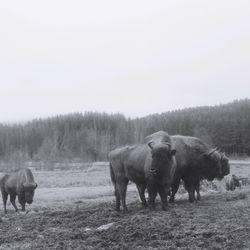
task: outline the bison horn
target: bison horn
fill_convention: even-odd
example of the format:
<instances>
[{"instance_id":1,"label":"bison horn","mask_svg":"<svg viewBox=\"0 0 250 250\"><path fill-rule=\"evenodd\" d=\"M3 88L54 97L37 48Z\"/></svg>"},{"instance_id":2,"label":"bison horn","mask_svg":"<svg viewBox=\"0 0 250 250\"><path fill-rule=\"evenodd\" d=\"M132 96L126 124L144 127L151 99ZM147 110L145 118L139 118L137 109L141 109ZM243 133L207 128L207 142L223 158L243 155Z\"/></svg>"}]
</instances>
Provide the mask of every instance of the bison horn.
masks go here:
<instances>
[{"instance_id":1,"label":"bison horn","mask_svg":"<svg viewBox=\"0 0 250 250\"><path fill-rule=\"evenodd\" d=\"M218 149L216 148L213 149L208 152L208 156L210 156Z\"/></svg>"},{"instance_id":2,"label":"bison horn","mask_svg":"<svg viewBox=\"0 0 250 250\"><path fill-rule=\"evenodd\" d=\"M148 146L152 149L153 149L153 145L152 147L153 142L152 141L148 143Z\"/></svg>"},{"instance_id":3,"label":"bison horn","mask_svg":"<svg viewBox=\"0 0 250 250\"><path fill-rule=\"evenodd\" d=\"M171 148L171 144L166 142L164 144L168 146L169 146L170 150Z\"/></svg>"}]
</instances>

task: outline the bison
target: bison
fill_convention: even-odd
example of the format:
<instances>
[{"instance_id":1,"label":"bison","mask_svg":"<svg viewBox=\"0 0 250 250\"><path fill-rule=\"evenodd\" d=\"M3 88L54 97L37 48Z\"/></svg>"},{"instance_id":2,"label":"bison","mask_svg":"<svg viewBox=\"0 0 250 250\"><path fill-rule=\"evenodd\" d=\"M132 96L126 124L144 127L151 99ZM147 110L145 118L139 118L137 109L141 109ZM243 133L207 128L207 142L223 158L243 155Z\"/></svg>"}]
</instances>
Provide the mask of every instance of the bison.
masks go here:
<instances>
[{"instance_id":1,"label":"bison","mask_svg":"<svg viewBox=\"0 0 250 250\"><path fill-rule=\"evenodd\" d=\"M25 211L25 205L26 203L30 204L34 201L33 200L35 190L37 187L37 183L35 183L33 175L30 169L26 168L27 169L21 169L15 172L9 174L5 174L1 179L0 181L0 185L5 213L7 212L6 207L6 206L8 195L10 195L10 201L17 212L19 210L18 209L15 202L16 196L18 196L18 200L21 205L22 209L22 211Z\"/></svg>"},{"instance_id":2,"label":"bison","mask_svg":"<svg viewBox=\"0 0 250 250\"><path fill-rule=\"evenodd\" d=\"M189 201L192 202L195 200L195 190L197 194L197 200L201 200L200 191L200 181L204 179L211 181L215 178L220 180L226 175L230 172L230 168L228 160L224 153L222 153L215 148L213 148L195 137L184 136L180 135L171 136L172 143L172 147L176 150L176 155L175 155L177 167L174 176L171 187L170 202L174 202L175 195L178 190L180 183L182 178L184 186L189 194ZM153 139L161 137L163 131L159 131L145 138L145 142L149 141ZM142 202L145 200L144 195L140 195ZM138 190L140 194L140 191L141 187L137 185Z\"/></svg>"},{"instance_id":3,"label":"bison","mask_svg":"<svg viewBox=\"0 0 250 250\"><path fill-rule=\"evenodd\" d=\"M217 153L220 153L221 167L221 173L216 176L216 178L220 180L224 178L224 176L228 175L230 173L230 169L229 160L226 156L225 153L223 153L219 151L216 150ZM195 199L199 200L201 199L200 190L200 183L199 181L198 185L195 186L195 190L197 194L197 198ZM201 182L204 179L200 177Z\"/></svg>"},{"instance_id":4,"label":"bison","mask_svg":"<svg viewBox=\"0 0 250 250\"><path fill-rule=\"evenodd\" d=\"M250 183L249 178L245 177L239 177L240 182L241 180L242 186L244 186L249 185Z\"/></svg>"},{"instance_id":5,"label":"bison","mask_svg":"<svg viewBox=\"0 0 250 250\"><path fill-rule=\"evenodd\" d=\"M160 195L162 203L162 209L166 211L167 203L167 194L169 191L176 166L175 157L176 150L172 149L170 136L164 131L161 136L154 138L146 143L132 146L127 146L113 150L109 153L110 169L111 179L114 185L116 201L116 210L120 212L120 202L122 202L123 212L128 212L125 199L127 187L129 180L136 184L142 201L144 206L147 206L144 194L146 187L149 195L148 202L149 209L155 209L155 199L158 193Z\"/></svg>"},{"instance_id":6,"label":"bison","mask_svg":"<svg viewBox=\"0 0 250 250\"><path fill-rule=\"evenodd\" d=\"M241 188L242 184L242 182L236 175L232 174L233 175L229 175L227 176L225 182L226 180L226 190L228 191L232 191L236 189L236 187L237 187Z\"/></svg>"},{"instance_id":7,"label":"bison","mask_svg":"<svg viewBox=\"0 0 250 250\"><path fill-rule=\"evenodd\" d=\"M195 137L183 136L179 135L171 136L173 148L177 150L176 157L177 166L172 185L171 195L170 202L174 202L175 195L179 187L180 180L182 179L184 182L184 186L188 192L189 196L189 201L194 203L195 197L195 190L197 193L197 200L200 200L200 195L199 191L200 187L200 180L205 179L211 181L215 178L221 180L229 172L229 168L228 159L224 156L217 150L211 147L199 139Z\"/></svg>"}]
</instances>

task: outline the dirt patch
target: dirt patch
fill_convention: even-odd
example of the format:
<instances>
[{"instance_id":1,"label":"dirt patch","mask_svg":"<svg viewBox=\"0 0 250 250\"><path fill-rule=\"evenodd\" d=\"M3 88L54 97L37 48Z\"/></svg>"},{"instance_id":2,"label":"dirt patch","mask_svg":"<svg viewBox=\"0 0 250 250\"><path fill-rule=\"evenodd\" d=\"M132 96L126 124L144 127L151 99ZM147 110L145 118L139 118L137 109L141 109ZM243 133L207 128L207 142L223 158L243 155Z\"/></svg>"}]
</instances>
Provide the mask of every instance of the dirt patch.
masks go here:
<instances>
[{"instance_id":1,"label":"dirt patch","mask_svg":"<svg viewBox=\"0 0 250 250\"><path fill-rule=\"evenodd\" d=\"M161 207L158 203L156 210L152 212L141 208L140 202L133 202L129 204L130 211L126 216L113 210L114 206L114 202L105 202L95 205L83 202L74 204L70 207L62 208L56 210L49 208L37 209L26 214L18 214L11 212L6 216L2 216L2 220L0 223L0 249L246 249L250 248L250 241L249 237L250 229L250 189L244 189L238 193L216 193L204 196L201 202L191 204L185 199L178 200L174 205L170 205L168 211L161 211ZM244 198L234 198L244 196Z\"/></svg>"}]
</instances>

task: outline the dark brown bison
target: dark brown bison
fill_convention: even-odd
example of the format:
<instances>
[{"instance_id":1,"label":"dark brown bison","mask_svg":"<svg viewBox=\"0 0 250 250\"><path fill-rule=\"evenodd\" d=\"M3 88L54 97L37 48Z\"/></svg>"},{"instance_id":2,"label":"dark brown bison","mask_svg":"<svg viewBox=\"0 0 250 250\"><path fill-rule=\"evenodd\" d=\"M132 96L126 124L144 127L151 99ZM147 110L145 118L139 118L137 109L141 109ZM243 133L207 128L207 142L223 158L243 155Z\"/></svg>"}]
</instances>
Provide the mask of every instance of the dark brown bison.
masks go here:
<instances>
[{"instance_id":1,"label":"dark brown bison","mask_svg":"<svg viewBox=\"0 0 250 250\"><path fill-rule=\"evenodd\" d=\"M109 153L110 169L111 179L114 185L116 201L116 210L120 212L120 200L122 203L123 211L127 213L127 208L125 199L127 186L129 180L133 182L137 185L141 199L145 207L147 205L144 194L146 187L149 195L148 204L150 209L155 209L155 199L158 192L162 202L162 207L165 211L167 204L167 194L170 188L176 166L175 157L174 157L176 150L171 148L171 138L165 131L161 137L155 138L144 144L119 148L114 150Z\"/></svg>"},{"instance_id":2,"label":"dark brown bison","mask_svg":"<svg viewBox=\"0 0 250 250\"><path fill-rule=\"evenodd\" d=\"M175 172L171 193L170 202L174 202L175 195L179 187L180 180L182 179L184 182L184 186L189 194L189 201L192 202L195 200L195 190L197 193L197 200L201 199L200 198L200 180L205 179L211 181L215 178L221 180L229 172L229 168L228 159L217 150L211 147L197 138L187 136L175 135L171 136L172 140L172 144L173 148L177 150L176 157L177 167Z\"/></svg>"},{"instance_id":3,"label":"dark brown bison","mask_svg":"<svg viewBox=\"0 0 250 250\"><path fill-rule=\"evenodd\" d=\"M229 160L226 156L225 153L220 152L222 151L217 151L216 149L217 153L220 153L221 165L221 174L217 173L219 174L215 177L220 180L224 178L224 176L228 175L230 173L230 169ZM195 186L195 190L197 195L196 199L199 200L201 199L200 190L200 182L197 182L199 183ZM200 177L200 181L201 181L204 179Z\"/></svg>"},{"instance_id":4,"label":"dark brown bison","mask_svg":"<svg viewBox=\"0 0 250 250\"><path fill-rule=\"evenodd\" d=\"M5 213L7 212L6 207L6 206L8 195L10 195L10 201L17 212L19 210L18 209L15 202L16 196L18 196L18 200L21 205L22 209L22 211L25 211L25 205L26 203L31 204L33 201L34 194L35 190L37 187L37 183L35 183L33 175L30 169L26 168L27 169L21 169L17 171L3 176L0 181L0 185Z\"/></svg>"}]
</instances>

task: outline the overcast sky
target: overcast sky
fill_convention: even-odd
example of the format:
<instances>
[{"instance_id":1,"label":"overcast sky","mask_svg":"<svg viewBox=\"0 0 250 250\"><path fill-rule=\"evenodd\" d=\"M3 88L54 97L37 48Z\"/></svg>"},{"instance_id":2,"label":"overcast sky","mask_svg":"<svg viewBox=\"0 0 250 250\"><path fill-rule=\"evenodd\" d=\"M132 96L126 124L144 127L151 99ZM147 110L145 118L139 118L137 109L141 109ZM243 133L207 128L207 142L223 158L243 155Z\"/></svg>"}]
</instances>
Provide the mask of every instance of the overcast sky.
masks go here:
<instances>
[{"instance_id":1,"label":"overcast sky","mask_svg":"<svg viewBox=\"0 0 250 250\"><path fill-rule=\"evenodd\" d=\"M15 0L1 1L0 10L0 122L17 122L35 118L75 112L96 111L112 113L119 112L131 117L142 116L153 113L158 113L181 108L224 103L237 99L250 97L250 1L211 0L207 1L194 0L152 1L129 1L105 0L77 1L49 0L37 1Z\"/></svg>"}]
</instances>

